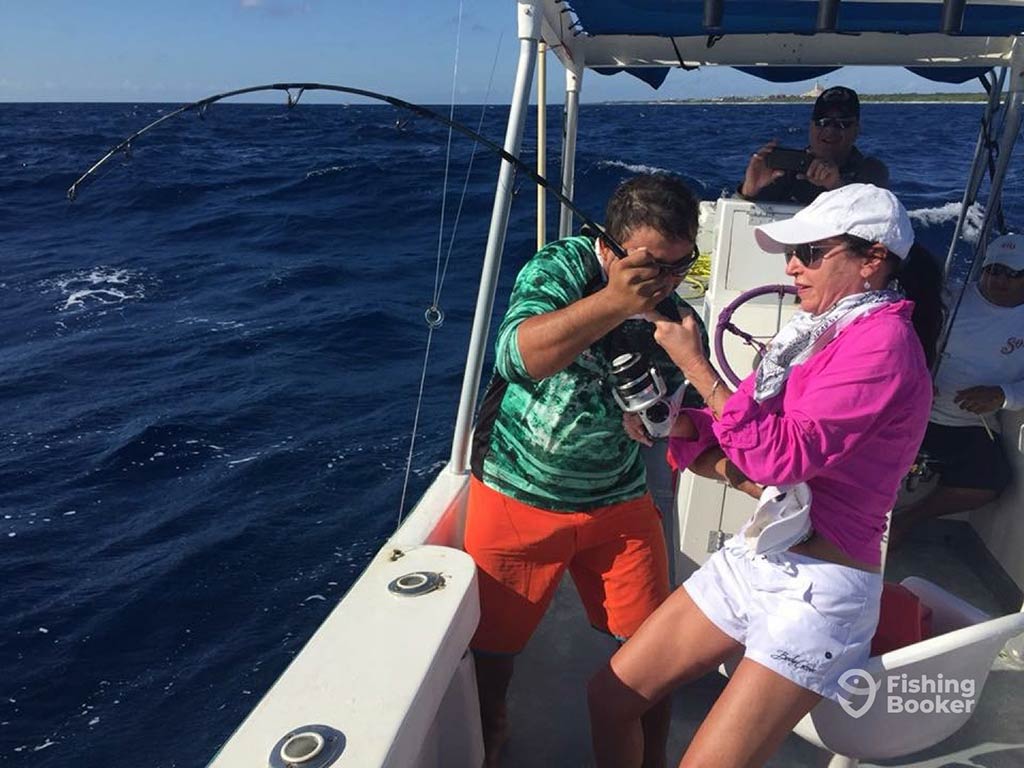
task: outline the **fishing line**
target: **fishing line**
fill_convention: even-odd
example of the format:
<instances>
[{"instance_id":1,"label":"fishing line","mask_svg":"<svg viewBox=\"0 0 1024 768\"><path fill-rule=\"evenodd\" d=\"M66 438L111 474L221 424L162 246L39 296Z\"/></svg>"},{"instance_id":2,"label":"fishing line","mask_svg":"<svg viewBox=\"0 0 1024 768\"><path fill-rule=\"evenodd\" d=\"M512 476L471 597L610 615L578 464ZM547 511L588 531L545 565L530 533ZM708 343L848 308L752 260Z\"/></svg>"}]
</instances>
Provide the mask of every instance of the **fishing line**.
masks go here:
<instances>
[{"instance_id":1,"label":"fishing line","mask_svg":"<svg viewBox=\"0 0 1024 768\"><path fill-rule=\"evenodd\" d=\"M447 193L453 129L449 124L447 137L446 148L439 231L438 235L433 304L436 309L438 299L441 266ZM456 33L456 40L449 113L449 121L454 121L454 116L458 66L461 38L461 31L463 15L463 4L460 0L458 21Z\"/></svg>"},{"instance_id":2,"label":"fishing line","mask_svg":"<svg viewBox=\"0 0 1024 768\"><path fill-rule=\"evenodd\" d=\"M420 389L416 399L416 414L413 419L413 434L409 447L409 456L406 462L406 476L401 487L401 499L398 504L398 519L395 530L401 525L401 514L406 505L406 497L409 487L409 477L413 467L413 454L423 401L423 392L426 386L427 374L427 361L430 356L430 343L433 339L434 331L440 328L445 319L439 304L444 281L455 244L455 236L459 229L459 221L462 217L462 209L466 199L466 192L469 188L469 180L473 170L473 162L476 158L475 147L469 158L469 163L462 186L462 194L459 198L459 204L452 227L452 236L449 240L449 247L444 257L444 266L438 279L435 271L434 288L434 300L423 315L427 325L427 347L423 355L423 370L420 374ZM505 35L504 31L499 39L494 62L490 68L490 75L480 111L480 118L476 125L477 133L483 126L483 120L487 113L487 103L490 99L490 91L495 79L495 72L498 68L498 57ZM444 176L447 184L447 161L445 161ZM437 260L440 264L440 244L438 243ZM441 219L441 230L445 226L443 213ZM455 87L453 84L452 96L455 101Z\"/></svg>"},{"instance_id":3,"label":"fishing line","mask_svg":"<svg viewBox=\"0 0 1024 768\"><path fill-rule=\"evenodd\" d=\"M473 166L476 156L476 147L471 153L457 210L447 253L435 301L439 300L441 287L445 279L449 262L454 248L455 236L460 220ZM491 92L504 34L503 31L499 37L494 58L477 128L477 133L481 132L487 109L489 105L489 96Z\"/></svg>"},{"instance_id":4,"label":"fishing line","mask_svg":"<svg viewBox=\"0 0 1024 768\"><path fill-rule=\"evenodd\" d=\"M424 355L420 381L414 413L414 417L401 494L397 512L396 531L400 527L410 478L427 373L433 333L443 322L443 313L438 305L441 291L442 255L447 194L453 132L453 128L449 125L447 138L435 272L434 291L431 304L426 311L424 317L428 327L428 333ZM450 122L454 120L455 102L463 16L463 4L460 0L453 70L449 117ZM457 221L453 227L452 238L453 243L457 226Z\"/></svg>"}]
</instances>

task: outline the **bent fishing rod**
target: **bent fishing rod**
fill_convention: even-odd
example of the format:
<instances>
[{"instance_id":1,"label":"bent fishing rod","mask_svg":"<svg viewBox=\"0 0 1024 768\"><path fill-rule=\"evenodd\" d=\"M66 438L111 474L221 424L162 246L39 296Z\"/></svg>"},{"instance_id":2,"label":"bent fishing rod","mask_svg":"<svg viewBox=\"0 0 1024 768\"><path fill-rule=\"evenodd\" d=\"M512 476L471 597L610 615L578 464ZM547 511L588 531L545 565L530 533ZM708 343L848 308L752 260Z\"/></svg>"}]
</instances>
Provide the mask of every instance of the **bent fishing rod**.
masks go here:
<instances>
[{"instance_id":1,"label":"bent fishing rod","mask_svg":"<svg viewBox=\"0 0 1024 768\"><path fill-rule=\"evenodd\" d=\"M75 201L81 186L99 169L118 153L130 154L133 143L140 137L164 122L186 112L195 111L202 118L210 104L235 96L264 91L285 91L287 98L286 107L295 108L304 92L319 90L345 93L383 102L442 124L461 133L489 150L524 173L554 196L606 242L618 258L625 258L627 254L624 248L605 232L603 228L583 212L558 188L520 159L497 144L467 126L430 109L389 95L354 87L317 83L275 83L238 89L210 96L182 106L162 116L129 136L112 148L73 183L67 191L68 200Z\"/></svg>"}]
</instances>

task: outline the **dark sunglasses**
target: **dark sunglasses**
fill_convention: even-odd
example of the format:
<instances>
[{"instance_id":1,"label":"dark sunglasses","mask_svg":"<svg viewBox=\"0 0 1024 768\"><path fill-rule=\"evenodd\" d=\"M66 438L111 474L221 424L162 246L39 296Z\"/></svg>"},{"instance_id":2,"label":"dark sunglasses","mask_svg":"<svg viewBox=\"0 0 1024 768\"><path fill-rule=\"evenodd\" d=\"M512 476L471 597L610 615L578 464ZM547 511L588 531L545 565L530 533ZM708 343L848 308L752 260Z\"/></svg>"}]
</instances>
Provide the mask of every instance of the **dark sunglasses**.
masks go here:
<instances>
[{"instance_id":1,"label":"dark sunglasses","mask_svg":"<svg viewBox=\"0 0 1024 768\"><path fill-rule=\"evenodd\" d=\"M984 271L994 276L1001 277L1007 277L1013 279L1018 279L1024 276L1024 269L1014 270L1003 264L997 263L984 267Z\"/></svg>"},{"instance_id":2,"label":"dark sunglasses","mask_svg":"<svg viewBox=\"0 0 1024 768\"><path fill-rule=\"evenodd\" d=\"M856 118L846 118L825 117L815 119L811 122L820 129L835 128L841 130L845 130L854 126L858 122Z\"/></svg>"},{"instance_id":3,"label":"dark sunglasses","mask_svg":"<svg viewBox=\"0 0 1024 768\"><path fill-rule=\"evenodd\" d=\"M803 266L809 268L821 261L827 253L840 246L842 243L826 244L819 244L803 243L805 244L788 245L784 245L783 253L785 261L787 265L792 258L797 258Z\"/></svg>"},{"instance_id":4,"label":"dark sunglasses","mask_svg":"<svg viewBox=\"0 0 1024 768\"><path fill-rule=\"evenodd\" d=\"M657 261L657 265L662 275L667 275L673 277L683 277L687 274L699 257L699 250L695 244L693 251L690 255L670 264Z\"/></svg>"},{"instance_id":5,"label":"dark sunglasses","mask_svg":"<svg viewBox=\"0 0 1024 768\"><path fill-rule=\"evenodd\" d=\"M783 252L787 266L790 259L795 257L806 267L812 267L822 260L829 251L844 245L849 249L858 252L866 253L873 245L872 241L850 234L840 235L840 242L831 244L816 244L810 243L794 245L785 245Z\"/></svg>"}]
</instances>

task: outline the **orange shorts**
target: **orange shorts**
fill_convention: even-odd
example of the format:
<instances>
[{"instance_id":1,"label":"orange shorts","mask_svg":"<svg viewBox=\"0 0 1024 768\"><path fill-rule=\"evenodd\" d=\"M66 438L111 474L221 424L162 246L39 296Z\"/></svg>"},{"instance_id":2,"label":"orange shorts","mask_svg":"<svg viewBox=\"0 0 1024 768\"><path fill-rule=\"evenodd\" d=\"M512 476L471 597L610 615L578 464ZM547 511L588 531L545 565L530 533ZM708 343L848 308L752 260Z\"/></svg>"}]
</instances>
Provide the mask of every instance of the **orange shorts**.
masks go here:
<instances>
[{"instance_id":1,"label":"orange shorts","mask_svg":"<svg viewBox=\"0 0 1024 768\"><path fill-rule=\"evenodd\" d=\"M477 563L482 617L470 647L486 653L515 654L524 648L548 607L567 567L570 572L592 625L621 639L631 636L669 593L666 549L660 517L649 495L586 512L553 512L526 505L488 487L473 476L470 481L464 548Z\"/></svg>"}]
</instances>

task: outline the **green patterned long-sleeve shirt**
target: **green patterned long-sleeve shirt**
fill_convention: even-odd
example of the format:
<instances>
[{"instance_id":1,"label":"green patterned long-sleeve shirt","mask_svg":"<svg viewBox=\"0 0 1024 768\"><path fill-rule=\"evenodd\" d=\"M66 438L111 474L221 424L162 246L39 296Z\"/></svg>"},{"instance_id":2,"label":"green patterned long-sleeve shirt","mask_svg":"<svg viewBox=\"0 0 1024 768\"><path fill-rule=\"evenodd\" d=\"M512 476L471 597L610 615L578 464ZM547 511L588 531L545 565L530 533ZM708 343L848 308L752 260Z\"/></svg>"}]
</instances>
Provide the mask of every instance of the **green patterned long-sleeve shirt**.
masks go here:
<instances>
[{"instance_id":1,"label":"green patterned long-sleeve shirt","mask_svg":"<svg viewBox=\"0 0 1024 768\"><path fill-rule=\"evenodd\" d=\"M528 318L566 307L604 285L604 276L591 238L573 237L548 244L527 263L518 275L508 310L497 333L495 373L483 402L474 438L473 472L487 485L524 503L555 511L582 511L635 498L646 492L645 470L637 444L626 435L622 425L622 412L613 398L608 372L614 353L608 336L583 351L567 368L540 381L530 378L516 343L519 325ZM627 320L614 343L644 354L657 365L671 393L683 383L682 374L653 340L651 324L641 320ZM684 404L700 406L700 398L690 389ZM676 297L680 313L696 315L688 304ZM708 340L701 322L705 348Z\"/></svg>"}]
</instances>

